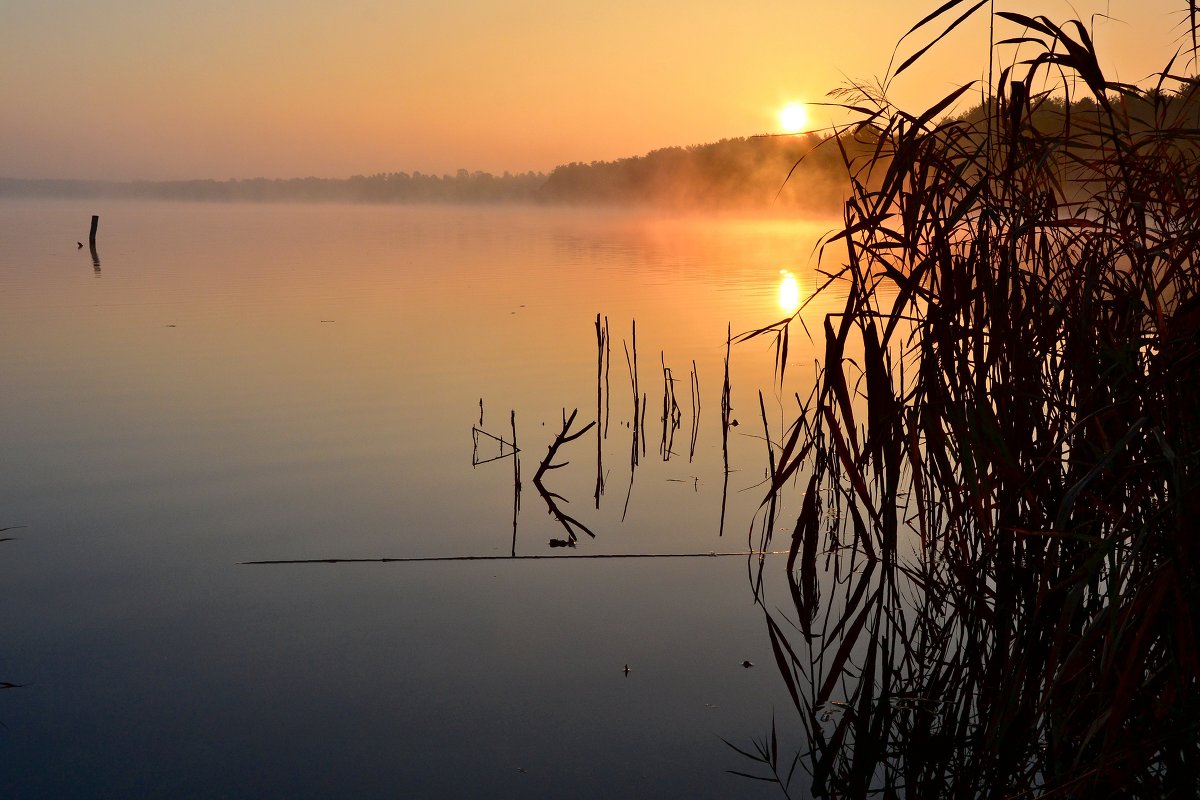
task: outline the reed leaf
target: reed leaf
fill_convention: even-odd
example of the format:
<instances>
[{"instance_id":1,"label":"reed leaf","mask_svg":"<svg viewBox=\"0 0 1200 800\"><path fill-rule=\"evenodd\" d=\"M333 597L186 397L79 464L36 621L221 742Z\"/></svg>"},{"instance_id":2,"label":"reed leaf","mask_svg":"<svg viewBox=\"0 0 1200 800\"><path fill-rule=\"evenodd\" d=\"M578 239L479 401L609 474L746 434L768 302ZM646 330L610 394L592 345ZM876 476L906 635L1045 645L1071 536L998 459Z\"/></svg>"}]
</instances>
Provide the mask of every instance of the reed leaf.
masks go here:
<instances>
[{"instance_id":1,"label":"reed leaf","mask_svg":"<svg viewBox=\"0 0 1200 800\"><path fill-rule=\"evenodd\" d=\"M880 90L856 86L839 95L858 119L835 138L849 177L842 229L824 238L818 251L830 288L844 289L842 309L825 317L817 339L825 354L811 396L769 455L771 479L763 508L800 507L787 556L788 609L766 602L763 580L755 583L777 661L809 739L799 748L814 796L1195 796L1200 794L1200 547L1192 530L1200 512L1200 127L1200 79L1175 73L1175 58L1143 89L1109 79L1085 24L1000 9L992 24L1018 28L993 47L1031 49L994 75L978 107L948 118L973 87L966 83L917 114L894 108ZM937 34L891 74L906 72L985 3L951 0L917 21L905 38L938 24ZM778 380L784 381L787 319L738 338L775 337ZM1187 4L1194 57L1197 4Z\"/></svg>"}]
</instances>

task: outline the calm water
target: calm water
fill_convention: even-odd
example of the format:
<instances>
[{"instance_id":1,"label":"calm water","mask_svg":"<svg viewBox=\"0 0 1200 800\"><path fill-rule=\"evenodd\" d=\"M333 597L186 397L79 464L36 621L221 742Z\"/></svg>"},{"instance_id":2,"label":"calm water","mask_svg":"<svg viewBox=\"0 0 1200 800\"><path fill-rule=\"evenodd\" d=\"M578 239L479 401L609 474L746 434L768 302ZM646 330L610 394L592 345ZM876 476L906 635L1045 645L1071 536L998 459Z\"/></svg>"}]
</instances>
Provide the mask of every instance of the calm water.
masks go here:
<instances>
[{"instance_id":1,"label":"calm water","mask_svg":"<svg viewBox=\"0 0 1200 800\"><path fill-rule=\"evenodd\" d=\"M795 404L771 389L772 354L764 341L735 347L728 511L720 537L723 473L719 412L726 323L736 333L775 321L814 288L811 248L832 223L728 218L658 218L626 213L497 209L6 202L0 205L0 527L20 525L0 547L0 681L24 686L0 692L0 796L313 797L754 797L778 791L723 772L747 767L720 739L746 745L790 707L749 588L744 558L590 559L597 554L734 552L745 548L766 461L757 393L762 388L775 433ZM583 425L598 418L596 313L608 317L608 383L599 381L601 426L563 447L543 482L562 510L587 527L574 548L550 547L567 536L530 479L572 409ZM573 556L573 559L245 565L256 560L507 556ZM510 441L513 414L522 451L519 508L514 516L514 465L490 439L473 448L473 426ZM647 408L635 467L630 370L635 319L639 383ZM664 363L672 372L680 423L663 444ZM97 270L83 240L91 213L101 214ZM788 368L802 373L815 355L795 336Z\"/></svg>"}]
</instances>

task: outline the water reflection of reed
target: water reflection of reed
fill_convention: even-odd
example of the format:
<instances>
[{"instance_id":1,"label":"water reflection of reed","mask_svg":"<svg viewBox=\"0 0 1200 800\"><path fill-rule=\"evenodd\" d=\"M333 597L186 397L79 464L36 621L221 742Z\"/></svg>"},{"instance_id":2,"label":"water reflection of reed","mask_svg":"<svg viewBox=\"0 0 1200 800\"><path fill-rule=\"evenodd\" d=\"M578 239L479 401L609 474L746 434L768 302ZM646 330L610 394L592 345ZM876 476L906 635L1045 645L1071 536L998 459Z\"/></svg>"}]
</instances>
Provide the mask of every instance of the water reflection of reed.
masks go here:
<instances>
[{"instance_id":1,"label":"water reflection of reed","mask_svg":"<svg viewBox=\"0 0 1200 800\"><path fill-rule=\"evenodd\" d=\"M516 557L518 521L521 495L520 449L517 444L516 419L515 410L510 411L511 441L507 441L483 429L484 421L484 402L482 397L479 402L480 410L479 423L472 427L473 450L472 455L472 466L476 467L510 457L513 465L513 501L512 524L512 555ZM493 442L499 446L495 455L480 454L480 441Z\"/></svg>"},{"instance_id":2,"label":"water reflection of reed","mask_svg":"<svg viewBox=\"0 0 1200 800\"><path fill-rule=\"evenodd\" d=\"M24 688L26 684L21 684L5 681L0 681L0 690L20 688ZM26 527L22 525L17 525L0 528L0 534ZM5 542L12 541L17 537L9 536L0 537L0 542Z\"/></svg>"},{"instance_id":3,"label":"water reflection of reed","mask_svg":"<svg viewBox=\"0 0 1200 800\"><path fill-rule=\"evenodd\" d=\"M540 461L531 482L546 505L548 512L567 532L567 539L550 539L550 547L574 547L578 539L577 532L583 532L594 539L595 533L579 520L565 512L559 504L567 502L565 498L545 486L544 479L547 472L567 466L569 462L555 460L563 446L582 437L597 424L594 420L575 432L571 429L579 412L575 408L568 418L564 411L562 428L549 445L545 457ZM484 430L484 406L481 398L479 424L472 427L473 446L472 466L476 467L511 457L513 465L513 480L512 555L516 556L518 522L521 495L520 450L517 445L516 416L515 410L510 411L511 442ZM495 455L480 454L480 441L497 443L498 451Z\"/></svg>"},{"instance_id":4,"label":"water reflection of reed","mask_svg":"<svg viewBox=\"0 0 1200 800\"><path fill-rule=\"evenodd\" d=\"M518 443L515 409L510 410L508 436L487 430L484 398L480 398L478 420L472 426L472 467L479 467L510 459L512 464L512 543L509 555L412 556L352 558L275 559L241 562L256 565L447 562L573 558L596 559L648 559L783 555L786 551L761 551L753 550L662 553L519 554L517 545L522 493L521 448ZM611 410L609 376L611 342L608 319L598 314L595 321L597 349L596 392L597 418L577 428L578 408L567 415L564 408L561 428L548 445L546 455L538 464L533 483L549 514L566 532L566 538L549 540L548 547L574 549L581 533L596 539L596 533L588 524L565 511L566 497L547 486L546 479L550 472L568 466L569 462L558 459L566 447L595 428L597 433L597 477L595 498L598 509L607 484L603 447L608 438L608 427ZM631 341L624 344L630 371L630 383L634 406L629 426L631 433L631 492L640 454L644 454L645 439L642 433L648 403L637 382L637 346L635 321ZM675 429L682 427L682 411L674 391L675 379L661 354L664 378L663 401L668 423ZM689 379L691 395L691 435L689 457L695 454L701 408L699 370L693 359ZM728 440L730 421L728 360L730 339L727 335L727 345L723 399L723 444L726 479L723 492L728 490ZM670 482L691 483L694 491L699 491L700 477L693 475L688 481L667 477ZM670 446L665 446L664 453L672 454ZM630 500L627 493L625 511ZM727 500L723 493L722 508Z\"/></svg>"},{"instance_id":5,"label":"water reflection of reed","mask_svg":"<svg viewBox=\"0 0 1200 800\"><path fill-rule=\"evenodd\" d=\"M741 753L759 763L758 776L791 789L800 769L817 797L1192 797L1200 795L1200 576L1194 521L1200 513L1200 264L1200 94L1193 79L1168 95L1166 70L1150 93L1105 80L1085 25L999 13L1022 28L1028 72L1001 71L994 98L972 118L942 119L965 86L920 115L908 115L868 92L848 102L866 116L857 135L874 149L869 163L847 162L853 180L844 229L830 240L846 245L846 261L835 276L850 287L843 311L824 319L825 357L816 388L769 453L771 479L763 514L764 548L778 532L770 513L796 486L798 511L786 567L787 614L767 595L760 560L755 588L777 664L807 737L794 760L779 745L775 732ZM786 343L788 321L750 333Z\"/></svg>"},{"instance_id":6,"label":"water reflection of reed","mask_svg":"<svg viewBox=\"0 0 1200 800\"><path fill-rule=\"evenodd\" d=\"M730 358L732 339L731 326L727 324L727 334L723 373L723 382L721 400L721 423L723 474L723 479L721 505L719 525L719 536L723 536L727 509L730 468L729 463L729 444L728 440L731 423L731 413Z\"/></svg>"},{"instance_id":7,"label":"water reflection of reed","mask_svg":"<svg viewBox=\"0 0 1200 800\"><path fill-rule=\"evenodd\" d=\"M596 510L600 508L600 499L605 490L605 480L603 462L603 444L608 435L609 417L609 382L610 344L609 328L607 318L598 313L595 322L597 342L597 369L596 386L597 406L596 417L597 423L596 432L597 470L594 497Z\"/></svg>"},{"instance_id":8,"label":"water reflection of reed","mask_svg":"<svg viewBox=\"0 0 1200 800\"><path fill-rule=\"evenodd\" d=\"M699 421L701 406L699 376L695 360L692 360L692 365L689 377L690 383L691 413L691 431L689 443L689 463L694 461L699 432Z\"/></svg>"},{"instance_id":9,"label":"water reflection of reed","mask_svg":"<svg viewBox=\"0 0 1200 800\"><path fill-rule=\"evenodd\" d=\"M608 318L598 313L594 321L596 341L596 371L595 375L596 419L585 426L583 431L595 429L596 473L593 495L594 507L599 510L608 485L604 451L608 436L611 408L610 368L611 356L611 337ZM550 514L567 532L567 538L550 540L551 547L574 547L579 540L578 532L583 531L594 538L594 530L563 510L564 496L547 489L542 479L547 471L567 465L555 462L559 449L582 436L583 432L570 430L578 414L578 408L567 418L564 408L563 428L550 443L547 458L540 462L534 483ZM508 458L513 458L513 551L515 555L521 492L519 449L517 445L515 410L510 413L511 440L484 429L484 402L481 397L479 420L472 428L472 465L477 467ZM628 426L630 431L629 482L622 511L622 522L626 517L641 457L645 449L644 423L647 397L639 387L637 328L635 319L632 325L631 340L624 342L633 406ZM674 436L682 428L683 413L675 387L679 381L666 363L665 352L659 351L663 378L660 452L663 462L669 462L674 454ZM701 405L699 372L696 361L692 359L689 372L690 413L689 463L694 459L698 442ZM724 508L728 488L728 398L729 390L727 342L722 441L726 477L721 501ZM700 477L694 475L689 477L695 491L699 491ZM686 482L678 478L666 478L670 482Z\"/></svg>"},{"instance_id":10,"label":"water reflection of reed","mask_svg":"<svg viewBox=\"0 0 1200 800\"><path fill-rule=\"evenodd\" d=\"M641 438L640 433L642 429L641 422L644 418L641 412L644 402L639 389L637 354L637 339L636 320L632 320L631 339L632 345L623 341L630 380L632 395L632 438L631 463L634 467L638 464Z\"/></svg>"},{"instance_id":11,"label":"water reflection of reed","mask_svg":"<svg viewBox=\"0 0 1200 800\"><path fill-rule=\"evenodd\" d=\"M517 537L522 485L521 481L520 460L520 450L517 444L516 419L515 409L510 411L510 418L513 452L513 502L512 525L512 542L511 555L515 557L517 553Z\"/></svg>"},{"instance_id":12,"label":"water reflection of reed","mask_svg":"<svg viewBox=\"0 0 1200 800\"><path fill-rule=\"evenodd\" d=\"M660 454L664 462L669 460L674 454L674 434L681 427L682 413L675 394L675 386L676 380L671 369L666 366L665 352L661 352L660 356L663 378L662 422L662 433L660 443Z\"/></svg>"}]
</instances>

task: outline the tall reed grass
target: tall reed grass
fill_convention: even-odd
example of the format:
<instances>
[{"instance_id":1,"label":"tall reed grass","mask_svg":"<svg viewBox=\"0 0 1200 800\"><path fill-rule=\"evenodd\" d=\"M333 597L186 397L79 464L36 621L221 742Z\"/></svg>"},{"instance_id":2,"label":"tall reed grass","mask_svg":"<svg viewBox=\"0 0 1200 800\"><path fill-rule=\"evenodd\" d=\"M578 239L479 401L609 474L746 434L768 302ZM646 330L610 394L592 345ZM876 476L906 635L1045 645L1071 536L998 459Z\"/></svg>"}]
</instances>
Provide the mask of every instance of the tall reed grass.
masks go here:
<instances>
[{"instance_id":1,"label":"tall reed grass","mask_svg":"<svg viewBox=\"0 0 1200 800\"><path fill-rule=\"evenodd\" d=\"M997 59L1017 47L1020 53L983 88L968 83L918 115L893 107L881 93L849 89L838 100L859 116L850 136L872 148L867 160L846 154L851 186L842 229L825 242L822 260L847 290L844 309L823 319L824 360L815 388L773 450L770 507L790 492L798 512L788 554L786 611L756 583L774 653L809 740L793 766L819 797L1200 796L1200 579L1197 548L1200 484L1200 84L1176 66L1195 63L1196 5L1189 3L1183 49L1145 89L1109 81L1085 23L995 11L991 24L1013 36L992 44ZM992 13L989 4L950 1L912 29L933 45L971 15ZM766 777L793 788L798 784L773 737L750 756L765 763ZM975 91L986 99L973 114L946 117ZM783 338L795 317L747 335Z\"/></svg>"}]
</instances>

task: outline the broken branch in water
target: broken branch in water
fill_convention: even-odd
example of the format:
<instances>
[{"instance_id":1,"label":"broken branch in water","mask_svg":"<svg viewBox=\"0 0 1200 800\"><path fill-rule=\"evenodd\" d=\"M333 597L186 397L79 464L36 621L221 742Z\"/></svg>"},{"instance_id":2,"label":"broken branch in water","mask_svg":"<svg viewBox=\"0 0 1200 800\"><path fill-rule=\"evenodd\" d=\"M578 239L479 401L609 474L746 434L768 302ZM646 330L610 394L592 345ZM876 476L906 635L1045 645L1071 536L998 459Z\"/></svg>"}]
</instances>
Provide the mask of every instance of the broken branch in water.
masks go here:
<instances>
[{"instance_id":1,"label":"broken branch in water","mask_svg":"<svg viewBox=\"0 0 1200 800\"><path fill-rule=\"evenodd\" d=\"M552 463L553 459L562 445L578 439L595 425L595 421L590 422L580 430L570 434L570 429L578 413L576 408L564 422L562 430L548 448L547 454L539 465L538 469L533 478L534 483L539 483L542 476L548 469L556 469L567 466L570 462Z\"/></svg>"},{"instance_id":2,"label":"broken branch in water","mask_svg":"<svg viewBox=\"0 0 1200 800\"><path fill-rule=\"evenodd\" d=\"M546 471L565 467L569 462L554 463L553 461L560 447L579 438L588 432L597 423L593 421L574 433L570 430L578 413L577 408L564 421L562 430L548 448L548 452L540 464L532 480L539 494L546 503L550 514L564 527L568 535L565 546L572 546L577 539L576 529L595 539L595 534L585 525L578 520L562 511L557 501L569 502L560 495L546 489L542 481L542 477Z\"/></svg>"},{"instance_id":3,"label":"broken branch in water","mask_svg":"<svg viewBox=\"0 0 1200 800\"><path fill-rule=\"evenodd\" d=\"M477 426L472 426L473 443L472 466L477 466L504 458L516 456L520 451L515 442L515 426L514 431L513 442L509 442L500 437L489 433ZM499 454L494 456L482 458L479 455L479 445L481 436L485 437L500 444Z\"/></svg>"}]
</instances>

